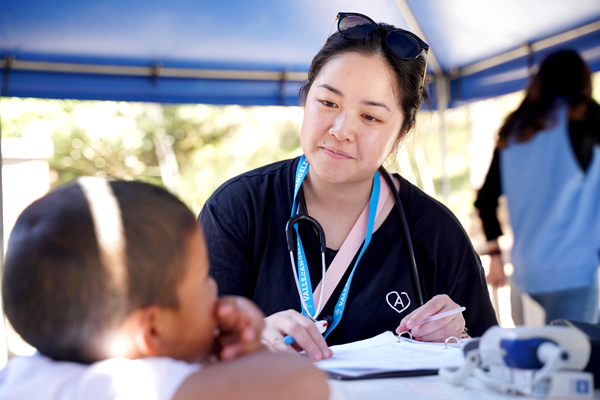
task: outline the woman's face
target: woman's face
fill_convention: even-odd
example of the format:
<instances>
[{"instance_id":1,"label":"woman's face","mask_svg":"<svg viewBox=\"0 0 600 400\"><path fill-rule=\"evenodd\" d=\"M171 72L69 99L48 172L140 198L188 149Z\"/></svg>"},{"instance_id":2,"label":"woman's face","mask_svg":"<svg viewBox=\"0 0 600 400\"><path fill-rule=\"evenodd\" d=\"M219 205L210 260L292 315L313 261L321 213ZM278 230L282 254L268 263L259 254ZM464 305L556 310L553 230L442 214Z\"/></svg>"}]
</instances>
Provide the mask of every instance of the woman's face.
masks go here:
<instances>
[{"instance_id":1,"label":"woman's face","mask_svg":"<svg viewBox=\"0 0 600 400\"><path fill-rule=\"evenodd\" d=\"M395 91L397 84L392 71L380 56L367 56L351 52L332 58L322 69L309 90L304 111L304 117L301 132L301 143L303 151L311 165L310 171L325 181L332 183L353 183L372 179L373 175L389 154L397 148L403 117Z\"/></svg>"}]
</instances>

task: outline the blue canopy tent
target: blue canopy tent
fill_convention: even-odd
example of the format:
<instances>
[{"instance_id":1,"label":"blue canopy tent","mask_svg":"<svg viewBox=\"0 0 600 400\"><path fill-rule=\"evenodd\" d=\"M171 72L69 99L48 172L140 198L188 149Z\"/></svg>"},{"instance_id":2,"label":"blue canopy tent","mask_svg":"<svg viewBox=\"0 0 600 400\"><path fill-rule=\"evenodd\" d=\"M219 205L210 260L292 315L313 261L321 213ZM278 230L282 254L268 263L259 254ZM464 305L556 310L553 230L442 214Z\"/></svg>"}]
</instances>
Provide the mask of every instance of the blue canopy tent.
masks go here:
<instances>
[{"instance_id":1,"label":"blue canopy tent","mask_svg":"<svg viewBox=\"0 0 600 400\"><path fill-rule=\"evenodd\" d=\"M435 104L441 108L520 90L527 81L529 68L547 53L561 47L577 48L595 71L600 69L600 0L504 0L398 0L258 1L146 0L6 0L0 14L0 80L2 96L191 103L258 105L297 105L297 87L305 77L310 61L330 33L337 11L354 11L367 14L377 21L386 21L415 32L431 45L429 76L446 84L433 88Z\"/></svg>"},{"instance_id":2,"label":"blue canopy tent","mask_svg":"<svg viewBox=\"0 0 600 400\"><path fill-rule=\"evenodd\" d=\"M439 110L523 89L533 66L549 52L565 47L577 49L595 72L600 70L600 0L295 0L219 0L4 0L0 13L0 95L5 96L184 103L259 105L298 105L297 95L300 82L304 80L311 60L332 30L335 16L340 11L352 11L366 14L376 21L385 21L414 32L430 44L429 71L434 106Z\"/></svg>"},{"instance_id":3,"label":"blue canopy tent","mask_svg":"<svg viewBox=\"0 0 600 400\"><path fill-rule=\"evenodd\" d=\"M4 96L139 101L166 103L197 103L259 105L298 105L298 87L305 78L311 60L334 27L337 11L353 11L367 14L376 21L385 21L413 31L430 44L429 73L434 107L442 111L468 102L513 92L524 88L532 67L549 52L566 47L577 49L595 71L600 70L600 1L596 0L478 0L312 0L294 1L258 0L254 1L160 0L6 0L0 14L0 94ZM444 199L449 195L449 183L444 173L443 185ZM445 128L442 122L441 131L443 155L445 151Z\"/></svg>"},{"instance_id":4,"label":"blue canopy tent","mask_svg":"<svg viewBox=\"0 0 600 400\"><path fill-rule=\"evenodd\" d=\"M0 94L4 96L139 101L166 103L197 103L259 105L298 105L297 93L300 82L304 80L311 60L334 27L337 11L353 11L367 14L376 21L385 21L413 31L430 44L429 73L434 107L442 111L468 102L513 92L524 88L532 66L548 53L566 47L577 49L595 71L600 70L600 1L596 0L394 0L312 0L294 1L258 0L254 1L160 0L5 0L0 15ZM448 181L444 178L444 198L449 193ZM442 144L445 129L441 126Z\"/></svg>"}]
</instances>

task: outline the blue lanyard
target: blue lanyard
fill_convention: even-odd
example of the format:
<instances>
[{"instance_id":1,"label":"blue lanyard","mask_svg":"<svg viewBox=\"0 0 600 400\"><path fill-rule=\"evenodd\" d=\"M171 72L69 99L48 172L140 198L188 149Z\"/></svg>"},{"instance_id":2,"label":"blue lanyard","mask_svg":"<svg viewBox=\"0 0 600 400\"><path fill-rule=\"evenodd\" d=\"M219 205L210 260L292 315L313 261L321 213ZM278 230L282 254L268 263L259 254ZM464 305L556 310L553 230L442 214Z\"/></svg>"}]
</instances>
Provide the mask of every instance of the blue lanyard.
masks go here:
<instances>
[{"instance_id":1,"label":"blue lanyard","mask_svg":"<svg viewBox=\"0 0 600 400\"><path fill-rule=\"evenodd\" d=\"M357 266L371 240L376 216L377 204L379 199L380 185L379 172L376 171L373 178L373 187L369 202L367 231L364 243L358 256L348 279L339 297L334 310L333 321L324 336L326 338L337 325L342 317L346 303L351 282ZM306 259L301 240L298 231L298 227L296 223L294 226L297 236L297 265L299 282L302 294L308 309L313 313L315 309L312 290L312 286L306 264ZM303 154L299 161L295 177L295 182L294 195L291 214L292 218L297 212L298 207L297 200L297 195L304 179L308 172L309 163ZM301 308L303 315L308 316L302 306Z\"/></svg>"}]
</instances>

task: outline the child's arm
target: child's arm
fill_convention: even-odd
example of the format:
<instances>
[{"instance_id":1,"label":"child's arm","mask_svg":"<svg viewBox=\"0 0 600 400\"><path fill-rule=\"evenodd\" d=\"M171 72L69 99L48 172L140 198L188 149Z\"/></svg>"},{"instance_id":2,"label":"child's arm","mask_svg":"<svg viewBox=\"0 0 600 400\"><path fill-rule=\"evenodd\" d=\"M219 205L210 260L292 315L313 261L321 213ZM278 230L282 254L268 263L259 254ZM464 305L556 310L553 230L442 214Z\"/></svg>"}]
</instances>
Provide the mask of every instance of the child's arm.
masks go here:
<instances>
[{"instance_id":1,"label":"child's arm","mask_svg":"<svg viewBox=\"0 0 600 400\"><path fill-rule=\"evenodd\" d=\"M327 399L329 392L325 374L314 366L304 357L283 353L257 352L232 361L214 364L188 377L179 388L172 400L190 400L194 399L211 400L246 400L315 399Z\"/></svg>"},{"instance_id":2,"label":"child's arm","mask_svg":"<svg viewBox=\"0 0 600 400\"><path fill-rule=\"evenodd\" d=\"M264 315L256 305L246 298L235 296L224 296L219 301L217 305L216 313L219 324L219 333L216 339L216 354L218 358L225 361L233 359L245 354L264 349L264 347L260 342L262 330L264 329Z\"/></svg>"}]
</instances>

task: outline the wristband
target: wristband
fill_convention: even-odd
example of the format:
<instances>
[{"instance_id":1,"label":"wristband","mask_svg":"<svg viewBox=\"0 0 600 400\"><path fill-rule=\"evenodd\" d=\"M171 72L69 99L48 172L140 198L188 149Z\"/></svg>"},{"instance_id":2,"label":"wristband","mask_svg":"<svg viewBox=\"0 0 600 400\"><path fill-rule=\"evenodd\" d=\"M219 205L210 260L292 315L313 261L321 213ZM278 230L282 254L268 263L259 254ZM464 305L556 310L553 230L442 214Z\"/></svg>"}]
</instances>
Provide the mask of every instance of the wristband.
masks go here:
<instances>
[{"instance_id":1,"label":"wristband","mask_svg":"<svg viewBox=\"0 0 600 400\"><path fill-rule=\"evenodd\" d=\"M469 336L467 327L465 326L462 333L461 334L461 339L463 339L470 338L470 336Z\"/></svg>"},{"instance_id":2,"label":"wristband","mask_svg":"<svg viewBox=\"0 0 600 400\"><path fill-rule=\"evenodd\" d=\"M484 255L491 255L489 256L496 255L501 255L502 253L500 249L501 248L496 248L496 249L485 252Z\"/></svg>"}]
</instances>

